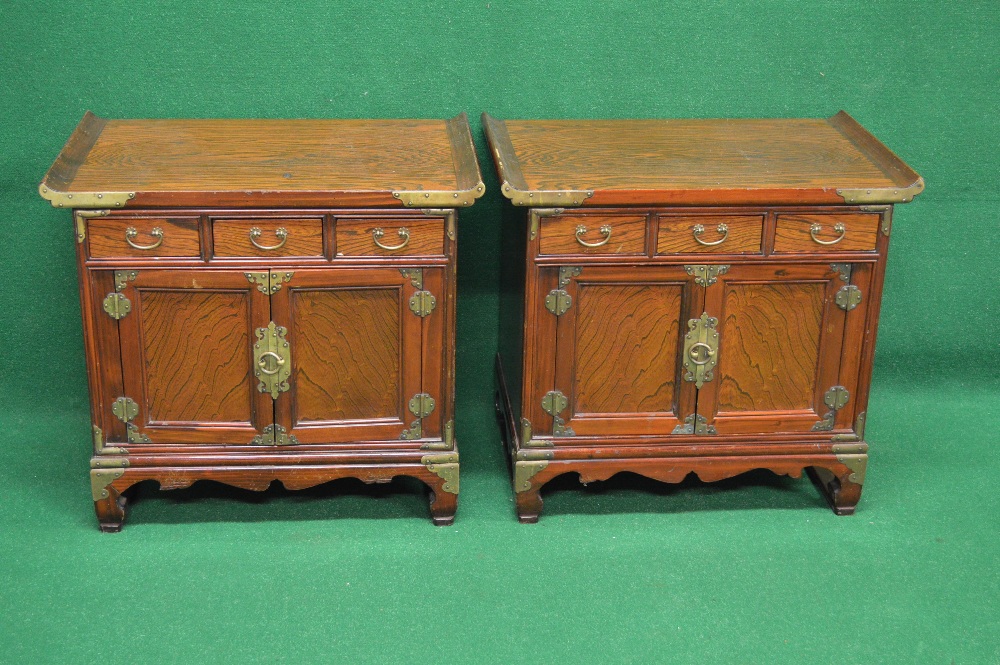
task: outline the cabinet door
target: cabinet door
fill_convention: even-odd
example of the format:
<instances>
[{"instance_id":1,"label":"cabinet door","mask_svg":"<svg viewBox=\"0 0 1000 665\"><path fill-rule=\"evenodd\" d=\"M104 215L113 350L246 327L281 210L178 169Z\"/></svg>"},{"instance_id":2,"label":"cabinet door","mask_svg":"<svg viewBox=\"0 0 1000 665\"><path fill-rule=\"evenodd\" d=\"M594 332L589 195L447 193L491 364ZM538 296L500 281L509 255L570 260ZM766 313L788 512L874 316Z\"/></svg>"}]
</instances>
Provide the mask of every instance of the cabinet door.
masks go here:
<instances>
[{"instance_id":1,"label":"cabinet door","mask_svg":"<svg viewBox=\"0 0 1000 665\"><path fill-rule=\"evenodd\" d=\"M273 419L272 399L256 390L252 350L255 329L269 325L269 297L249 282L242 272L174 269L170 270L141 269L134 271L115 271L120 293L129 301L130 311L118 321L121 342L124 396L134 401L138 412L130 414L125 404L118 406L116 415L129 421L129 440L156 444L249 444Z\"/></svg>"},{"instance_id":2,"label":"cabinet door","mask_svg":"<svg viewBox=\"0 0 1000 665\"><path fill-rule=\"evenodd\" d=\"M557 317L554 386L550 387L566 396L566 407L555 415L577 436L668 435L694 411L696 387L681 378L680 354L684 335L683 325L702 305L703 289L696 287L682 266L611 267L585 265L578 271L563 267L560 278L553 276L550 286L561 287L571 299L569 307ZM556 437L560 435L560 422L550 414L544 421L553 426ZM556 317L552 312L542 309L537 316ZM544 390L533 398L538 402L544 398ZM539 435L547 430L536 425ZM551 412L551 403L544 408Z\"/></svg>"},{"instance_id":3,"label":"cabinet door","mask_svg":"<svg viewBox=\"0 0 1000 665\"><path fill-rule=\"evenodd\" d=\"M298 270L272 297L272 317L277 325L286 327L290 353L289 389L275 400L276 422L300 443L348 443L362 441L399 441L403 433L419 438L413 424L420 419L408 408L411 399L422 392L422 328L425 318L411 311L410 300L418 290L413 278L394 268L343 268L335 269ZM444 294L439 291L431 294L439 301L428 316L441 316ZM439 400L440 394L431 394L432 399ZM435 271L423 269L424 276ZM430 287L425 276L423 288Z\"/></svg>"},{"instance_id":4,"label":"cabinet door","mask_svg":"<svg viewBox=\"0 0 1000 665\"><path fill-rule=\"evenodd\" d=\"M825 393L838 384L846 313L835 304L835 295L845 282L829 264L786 264L779 266L733 266L706 290L706 313L717 320L716 328L718 335L714 376L703 384L698 394L698 412L718 434L791 433L811 431L831 410L824 402Z\"/></svg>"}]
</instances>

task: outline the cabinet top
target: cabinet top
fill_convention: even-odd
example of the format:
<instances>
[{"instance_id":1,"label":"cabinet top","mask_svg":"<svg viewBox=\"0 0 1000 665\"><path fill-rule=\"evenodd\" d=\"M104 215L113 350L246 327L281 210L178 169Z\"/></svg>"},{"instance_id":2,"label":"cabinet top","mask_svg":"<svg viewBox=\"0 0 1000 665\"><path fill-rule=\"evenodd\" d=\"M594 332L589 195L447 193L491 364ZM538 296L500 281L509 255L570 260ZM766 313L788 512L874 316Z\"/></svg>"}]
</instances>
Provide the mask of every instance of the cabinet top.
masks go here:
<instances>
[{"instance_id":1,"label":"cabinet top","mask_svg":"<svg viewBox=\"0 0 1000 665\"><path fill-rule=\"evenodd\" d=\"M885 204L909 201L924 188L923 179L843 110L829 119L603 120L499 120L484 113L482 119L504 194L516 205L538 207L627 205Z\"/></svg>"},{"instance_id":2,"label":"cabinet top","mask_svg":"<svg viewBox=\"0 0 1000 665\"><path fill-rule=\"evenodd\" d=\"M472 205L484 192L466 113L448 120L106 120L87 112L39 186L40 193L56 207L101 209L140 206L225 206L258 207L347 206L452 208Z\"/></svg>"}]
</instances>

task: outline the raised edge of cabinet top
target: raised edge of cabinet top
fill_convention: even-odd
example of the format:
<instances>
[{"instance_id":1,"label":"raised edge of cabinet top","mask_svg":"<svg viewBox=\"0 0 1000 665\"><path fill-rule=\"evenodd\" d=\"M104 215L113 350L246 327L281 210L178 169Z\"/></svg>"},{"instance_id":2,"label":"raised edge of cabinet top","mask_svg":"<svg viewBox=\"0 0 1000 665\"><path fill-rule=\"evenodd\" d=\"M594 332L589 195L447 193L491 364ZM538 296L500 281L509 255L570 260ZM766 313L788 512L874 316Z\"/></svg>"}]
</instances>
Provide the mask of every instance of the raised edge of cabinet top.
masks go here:
<instances>
[{"instance_id":1,"label":"raised edge of cabinet top","mask_svg":"<svg viewBox=\"0 0 1000 665\"><path fill-rule=\"evenodd\" d=\"M924 189L923 179L843 110L828 119L528 120L500 120L483 113L482 120L504 194L518 206L545 207L634 205L885 204L909 201Z\"/></svg>"},{"instance_id":2,"label":"raised edge of cabinet top","mask_svg":"<svg viewBox=\"0 0 1000 665\"><path fill-rule=\"evenodd\" d=\"M56 207L94 209L140 206L240 206L244 207L349 206L438 208L468 207L485 192L465 112L449 120L277 120L261 119L105 120L87 111L39 186L40 194Z\"/></svg>"}]
</instances>

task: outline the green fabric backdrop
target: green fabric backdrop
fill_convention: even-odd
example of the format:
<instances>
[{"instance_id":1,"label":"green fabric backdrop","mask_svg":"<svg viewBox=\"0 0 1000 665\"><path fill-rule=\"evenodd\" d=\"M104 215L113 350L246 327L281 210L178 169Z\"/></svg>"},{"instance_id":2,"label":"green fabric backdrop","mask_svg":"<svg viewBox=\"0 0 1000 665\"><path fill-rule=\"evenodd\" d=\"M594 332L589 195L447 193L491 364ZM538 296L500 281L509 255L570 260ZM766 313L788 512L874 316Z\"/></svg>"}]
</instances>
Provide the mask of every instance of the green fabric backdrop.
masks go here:
<instances>
[{"instance_id":1,"label":"green fabric backdrop","mask_svg":"<svg viewBox=\"0 0 1000 665\"><path fill-rule=\"evenodd\" d=\"M726 2L461 1L130 2L106 1L0 4L0 257L0 329L5 331L0 378L0 662L376 660L410 662L680 661L685 662L1000 662L996 430L1000 424L1000 302L994 286L1000 133L1000 6L995 2ZM86 108L106 117L446 117L469 111L489 192L460 220L457 433L463 456L461 508L455 527L432 529L418 486L402 480L375 490L350 480L295 495L276 487L261 495L208 485L163 495L146 488L122 535L98 534L89 501L87 397L70 217L38 198L36 186ZM855 518L834 518L809 483L760 472L711 486L689 481L678 487L622 477L582 490L573 479L554 482L539 526L517 525L492 412L492 356L496 348L500 198L478 120L482 109L502 118L697 117L827 117L843 107L925 177L926 192L896 211L868 429L873 452L864 498Z\"/></svg>"}]
</instances>

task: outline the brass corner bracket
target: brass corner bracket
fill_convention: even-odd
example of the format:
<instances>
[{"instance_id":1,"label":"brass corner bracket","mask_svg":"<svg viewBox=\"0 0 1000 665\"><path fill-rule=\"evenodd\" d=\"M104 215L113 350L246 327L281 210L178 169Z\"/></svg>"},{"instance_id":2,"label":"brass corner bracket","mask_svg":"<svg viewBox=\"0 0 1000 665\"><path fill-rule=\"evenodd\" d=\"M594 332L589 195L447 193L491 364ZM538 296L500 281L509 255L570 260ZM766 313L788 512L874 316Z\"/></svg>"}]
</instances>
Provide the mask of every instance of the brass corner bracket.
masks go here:
<instances>
[{"instance_id":1,"label":"brass corner bracket","mask_svg":"<svg viewBox=\"0 0 1000 665\"><path fill-rule=\"evenodd\" d=\"M533 460L517 460L514 462L513 485L515 493L519 493L529 491L532 486L531 479L549 465L549 461L542 459L537 459Z\"/></svg>"},{"instance_id":2,"label":"brass corner bracket","mask_svg":"<svg viewBox=\"0 0 1000 665\"><path fill-rule=\"evenodd\" d=\"M522 190L515 188L509 181L504 180L501 186L501 192L517 206L547 207L571 207L581 206L585 200L595 195L593 190L556 190L544 191Z\"/></svg>"},{"instance_id":3,"label":"brass corner bracket","mask_svg":"<svg viewBox=\"0 0 1000 665\"><path fill-rule=\"evenodd\" d=\"M460 480L459 473L459 456L457 452L430 454L421 457L421 463L430 471L445 481L441 488L445 492L455 494L459 493Z\"/></svg>"},{"instance_id":4,"label":"brass corner bracket","mask_svg":"<svg viewBox=\"0 0 1000 665\"><path fill-rule=\"evenodd\" d=\"M85 192L69 193L53 189L44 182L39 185L38 191L41 197L49 201L54 208L73 208L124 207L127 202L136 196L136 192Z\"/></svg>"},{"instance_id":5,"label":"brass corner bracket","mask_svg":"<svg viewBox=\"0 0 1000 665\"><path fill-rule=\"evenodd\" d=\"M110 494L107 488L111 483L124 475L125 468L92 468L90 472L93 501L99 501L109 498Z\"/></svg>"},{"instance_id":6,"label":"brass corner bracket","mask_svg":"<svg viewBox=\"0 0 1000 665\"><path fill-rule=\"evenodd\" d=\"M74 210L74 219L76 227L76 236L78 244L82 244L86 237L86 219L91 218L103 217L110 214L110 210L106 209L100 209L96 210Z\"/></svg>"},{"instance_id":7,"label":"brass corner bracket","mask_svg":"<svg viewBox=\"0 0 1000 665\"><path fill-rule=\"evenodd\" d=\"M845 188L836 190L837 195L843 197L845 203L852 204L883 204L908 202L925 189L923 178L918 177L914 183L905 187L893 188L874 188L860 189Z\"/></svg>"},{"instance_id":8,"label":"brass corner bracket","mask_svg":"<svg viewBox=\"0 0 1000 665\"><path fill-rule=\"evenodd\" d=\"M426 208L459 207L470 206L485 193L485 184L480 180L475 186L467 190L433 191L414 190L410 191L392 191L392 197L399 199L407 207Z\"/></svg>"},{"instance_id":9,"label":"brass corner bracket","mask_svg":"<svg viewBox=\"0 0 1000 665\"><path fill-rule=\"evenodd\" d=\"M838 461L851 470L851 474L848 479L851 482L860 485L864 485L868 457L867 453L868 445L862 442L860 443L852 443L834 444L831 449Z\"/></svg>"}]
</instances>

